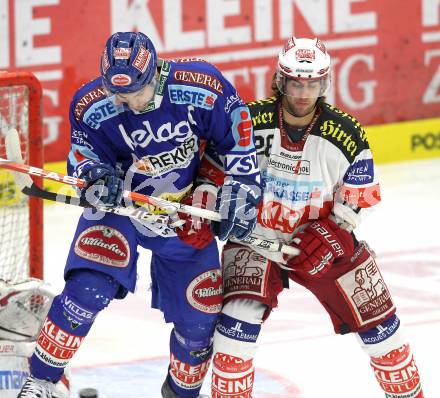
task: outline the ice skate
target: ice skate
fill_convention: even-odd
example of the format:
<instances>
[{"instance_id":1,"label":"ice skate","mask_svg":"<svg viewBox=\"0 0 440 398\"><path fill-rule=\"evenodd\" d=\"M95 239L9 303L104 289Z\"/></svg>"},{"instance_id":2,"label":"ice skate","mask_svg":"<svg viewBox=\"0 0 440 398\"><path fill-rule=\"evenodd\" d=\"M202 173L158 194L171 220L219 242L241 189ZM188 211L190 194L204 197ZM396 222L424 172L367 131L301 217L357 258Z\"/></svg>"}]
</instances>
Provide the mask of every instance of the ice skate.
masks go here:
<instances>
[{"instance_id":1,"label":"ice skate","mask_svg":"<svg viewBox=\"0 0 440 398\"><path fill-rule=\"evenodd\" d=\"M177 394L172 390L169 384L167 379L166 379L163 384L161 389L161 393L163 398L178 398Z\"/></svg>"},{"instance_id":2,"label":"ice skate","mask_svg":"<svg viewBox=\"0 0 440 398\"><path fill-rule=\"evenodd\" d=\"M168 379L166 379L163 384L161 390L162 398L178 398L178 396L171 388L168 382ZM207 395L201 394L203 395L199 395L198 398L209 398L209 396Z\"/></svg>"},{"instance_id":3,"label":"ice skate","mask_svg":"<svg viewBox=\"0 0 440 398\"><path fill-rule=\"evenodd\" d=\"M54 398L53 391L55 387L54 383L47 381L42 380L32 377L34 376L29 376L26 381L17 397L18 398Z\"/></svg>"}]
</instances>

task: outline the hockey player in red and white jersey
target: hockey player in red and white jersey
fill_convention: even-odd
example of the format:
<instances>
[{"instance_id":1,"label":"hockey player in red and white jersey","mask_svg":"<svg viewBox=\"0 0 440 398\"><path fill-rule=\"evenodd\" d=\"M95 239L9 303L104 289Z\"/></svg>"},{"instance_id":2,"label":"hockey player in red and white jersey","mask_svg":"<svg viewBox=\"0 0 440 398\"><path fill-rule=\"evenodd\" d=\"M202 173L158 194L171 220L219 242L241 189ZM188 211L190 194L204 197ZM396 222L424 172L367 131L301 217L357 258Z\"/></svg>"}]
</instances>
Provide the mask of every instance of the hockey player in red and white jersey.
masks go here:
<instances>
[{"instance_id":1,"label":"hockey player in red and white jersey","mask_svg":"<svg viewBox=\"0 0 440 398\"><path fill-rule=\"evenodd\" d=\"M290 280L303 286L315 295L329 315L337 334L355 333L361 346L370 358L372 368L380 387L388 398L423 398L418 369L396 313L396 309L372 251L364 241L358 242L353 232L365 214L380 201L380 193L371 153L365 132L355 118L324 101L330 82L330 57L323 43L319 39L291 38L279 54L277 69L273 79L273 97L248 104L252 116L259 165L265 184L264 198L260 206L255 236L289 244L301 250L299 256L286 258L279 252L275 253L231 241L226 243L223 254L224 306L215 332L212 389L212 398L251 398L254 376L253 361L262 324L277 305L277 297ZM221 186L224 168L239 167L229 165L208 148L202 166L203 178Z\"/></svg>"}]
</instances>

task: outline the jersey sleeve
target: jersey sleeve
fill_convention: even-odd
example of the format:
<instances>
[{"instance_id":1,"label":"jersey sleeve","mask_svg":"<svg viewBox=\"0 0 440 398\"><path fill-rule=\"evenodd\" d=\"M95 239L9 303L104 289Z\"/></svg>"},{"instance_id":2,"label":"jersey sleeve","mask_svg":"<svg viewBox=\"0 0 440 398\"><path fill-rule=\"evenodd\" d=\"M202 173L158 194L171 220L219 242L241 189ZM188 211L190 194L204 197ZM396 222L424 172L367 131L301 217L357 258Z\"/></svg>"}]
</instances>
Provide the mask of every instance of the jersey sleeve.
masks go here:
<instances>
[{"instance_id":1,"label":"jersey sleeve","mask_svg":"<svg viewBox=\"0 0 440 398\"><path fill-rule=\"evenodd\" d=\"M83 115L78 113L78 105L88 93L82 95L76 95L73 100L70 107L69 116L71 135L71 140L70 151L68 156L67 165L68 175L80 176L83 168L92 164L105 163L115 167L116 159L116 154L104 132L100 128L95 129L91 128L83 119Z\"/></svg>"},{"instance_id":2,"label":"jersey sleeve","mask_svg":"<svg viewBox=\"0 0 440 398\"><path fill-rule=\"evenodd\" d=\"M350 163L343 177L335 196L334 213L341 218L346 218L352 219L350 223L353 227L357 226L364 217L371 212L372 208L381 201L380 188L372 154L364 129L357 123L352 130L353 148L356 148L351 159ZM346 214L341 217L341 212Z\"/></svg>"}]
</instances>

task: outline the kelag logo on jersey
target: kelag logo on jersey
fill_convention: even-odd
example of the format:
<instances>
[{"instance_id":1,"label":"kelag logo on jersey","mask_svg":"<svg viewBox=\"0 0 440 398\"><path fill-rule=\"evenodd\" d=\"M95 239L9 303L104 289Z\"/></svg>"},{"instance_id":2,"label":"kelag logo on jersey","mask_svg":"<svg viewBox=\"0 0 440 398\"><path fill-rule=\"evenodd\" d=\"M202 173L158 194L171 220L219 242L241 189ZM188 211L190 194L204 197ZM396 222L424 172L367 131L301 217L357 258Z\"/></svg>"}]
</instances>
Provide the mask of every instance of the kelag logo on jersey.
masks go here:
<instances>
[{"instance_id":1,"label":"kelag logo on jersey","mask_svg":"<svg viewBox=\"0 0 440 398\"><path fill-rule=\"evenodd\" d=\"M209 110L213 109L215 102L217 98L217 95L208 90L202 88L183 85L169 85L168 87L170 102L178 104L187 104L202 108Z\"/></svg>"},{"instance_id":2,"label":"kelag logo on jersey","mask_svg":"<svg viewBox=\"0 0 440 398\"><path fill-rule=\"evenodd\" d=\"M189 137L193 136L193 132L191 128L190 124L187 120L183 120L174 125L170 122L162 124L154 131L149 121L145 119L142 123L145 129L140 128L133 131L127 131L122 123L118 125L119 130L125 142L133 152L137 147L146 148L150 143L152 141L159 143L167 142L173 139L178 142L183 142ZM188 117L193 120L189 109L188 113Z\"/></svg>"},{"instance_id":3,"label":"kelag logo on jersey","mask_svg":"<svg viewBox=\"0 0 440 398\"><path fill-rule=\"evenodd\" d=\"M344 182L348 184L358 185L362 185L372 183L374 179L374 168L372 159L364 159L357 161L351 165L344 177Z\"/></svg>"}]
</instances>

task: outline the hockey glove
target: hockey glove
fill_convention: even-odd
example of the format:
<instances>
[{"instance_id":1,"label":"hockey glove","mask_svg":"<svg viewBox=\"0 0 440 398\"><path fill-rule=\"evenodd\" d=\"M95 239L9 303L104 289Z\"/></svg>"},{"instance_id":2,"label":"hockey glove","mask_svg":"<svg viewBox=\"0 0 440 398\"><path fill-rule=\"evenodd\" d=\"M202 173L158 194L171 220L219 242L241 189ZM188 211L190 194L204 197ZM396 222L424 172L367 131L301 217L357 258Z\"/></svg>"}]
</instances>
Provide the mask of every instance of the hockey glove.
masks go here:
<instances>
[{"instance_id":1,"label":"hockey glove","mask_svg":"<svg viewBox=\"0 0 440 398\"><path fill-rule=\"evenodd\" d=\"M122 201L123 187L123 181L119 176L116 170L110 165L99 163L84 168L80 176L80 177L86 181L85 187L81 189L80 196L86 199L90 204L111 207L120 206Z\"/></svg>"},{"instance_id":2,"label":"hockey glove","mask_svg":"<svg viewBox=\"0 0 440 398\"><path fill-rule=\"evenodd\" d=\"M209 220L203 219L199 217L190 215L186 213L179 213L179 218L185 221L183 227L174 229L178 236L182 241L200 250L206 247L213 241L214 237ZM183 199L182 203L205 209L208 208L213 208L216 200L217 188L208 184L204 184L199 187L191 194Z\"/></svg>"},{"instance_id":3,"label":"hockey glove","mask_svg":"<svg viewBox=\"0 0 440 398\"><path fill-rule=\"evenodd\" d=\"M298 233L293 241L296 247L300 249L301 253L293 258L287 259L287 266L296 272L305 274L306 276L320 278L329 270L333 263L337 258L354 255L354 243L352 235L347 231L341 228L334 222L328 219L313 221L303 232Z\"/></svg>"},{"instance_id":4,"label":"hockey glove","mask_svg":"<svg viewBox=\"0 0 440 398\"><path fill-rule=\"evenodd\" d=\"M262 191L261 186L243 176L235 176L234 178L227 177L217 196L217 208L221 216L222 221L213 223L213 230L220 240L225 240L232 236L238 239L245 239L251 234L256 224L257 214L256 208L262 198Z\"/></svg>"}]
</instances>

